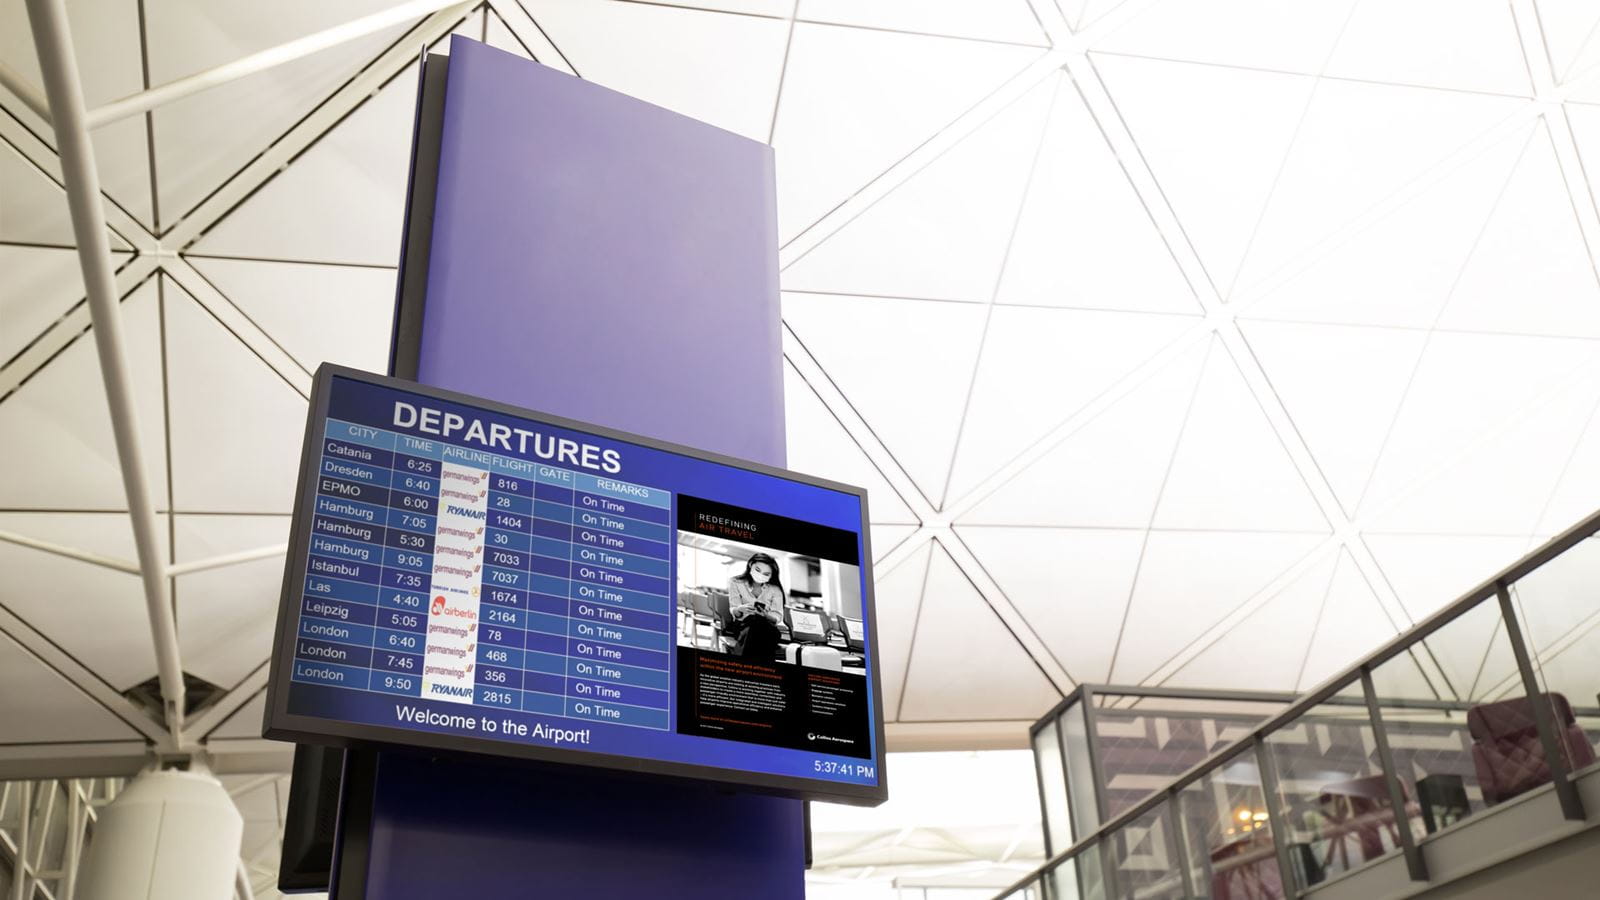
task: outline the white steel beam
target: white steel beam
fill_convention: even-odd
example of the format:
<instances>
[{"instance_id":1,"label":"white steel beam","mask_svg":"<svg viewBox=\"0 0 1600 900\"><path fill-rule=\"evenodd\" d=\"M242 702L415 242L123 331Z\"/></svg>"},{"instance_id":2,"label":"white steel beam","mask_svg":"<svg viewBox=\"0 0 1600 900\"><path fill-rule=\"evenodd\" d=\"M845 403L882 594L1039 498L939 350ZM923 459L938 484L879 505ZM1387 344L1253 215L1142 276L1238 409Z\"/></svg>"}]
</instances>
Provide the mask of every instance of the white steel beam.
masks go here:
<instances>
[{"instance_id":1,"label":"white steel beam","mask_svg":"<svg viewBox=\"0 0 1600 900\"><path fill-rule=\"evenodd\" d=\"M132 562L70 547L40 540L7 531L0 531L0 542L5 542L77 560L117 571L136 575L140 573L138 565Z\"/></svg>"},{"instance_id":2,"label":"white steel beam","mask_svg":"<svg viewBox=\"0 0 1600 900\"><path fill-rule=\"evenodd\" d=\"M181 737L185 695L174 616L154 503L141 446L112 259L93 148L87 128L83 94L74 53L64 0L27 0L30 24L43 75L64 176L73 228L93 322L95 338L140 566L168 726L174 740Z\"/></svg>"},{"instance_id":3,"label":"white steel beam","mask_svg":"<svg viewBox=\"0 0 1600 900\"><path fill-rule=\"evenodd\" d=\"M459 0L412 0L394 7L337 25L329 28L194 74L114 100L88 113L88 127L92 129L149 111L163 105L293 61L429 14L448 6L460 6Z\"/></svg>"},{"instance_id":4,"label":"white steel beam","mask_svg":"<svg viewBox=\"0 0 1600 900\"><path fill-rule=\"evenodd\" d=\"M283 556L287 551L287 544L276 544L228 554L224 554L190 562L170 565L165 572L169 577L173 577L265 559ZM5 532L0 532L0 540L4 539Z\"/></svg>"},{"instance_id":5,"label":"white steel beam","mask_svg":"<svg viewBox=\"0 0 1600 900\"><path fill-rule=\"evenodd\" d=\"M472 7L473 3L455 3L432 14L377 57L330 97L303 118L162 235L162 244L180 253L297 157L395 76L417 61L420 49L446 35L459 24Z\"/></svg>"}]
</instances>

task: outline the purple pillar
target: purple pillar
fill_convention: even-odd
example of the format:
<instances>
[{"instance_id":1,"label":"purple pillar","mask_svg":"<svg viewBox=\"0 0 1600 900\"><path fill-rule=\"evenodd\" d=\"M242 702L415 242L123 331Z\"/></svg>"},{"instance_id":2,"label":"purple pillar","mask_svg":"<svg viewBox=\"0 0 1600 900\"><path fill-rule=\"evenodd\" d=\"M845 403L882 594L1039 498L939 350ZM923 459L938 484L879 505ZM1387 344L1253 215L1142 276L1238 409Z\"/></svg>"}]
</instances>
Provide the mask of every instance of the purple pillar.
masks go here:
<instances>
[{"instance_id":1,"label":"purple pillar","mask_svg":"<svg viewBox=\"0 0 1600 900\"><path fill-rule=\"evenodd\" d=\"M772 152L769 147L456 36L445 76L433 60L424 76L395 343L394 370L422 382L775 465L785 460ZM385 753L367 755L351 763L357 801L346 784L335 894L402 900L459 896L510 897L803 898L804 829L800 802L582 769L552 769Z\"/></svg>"}]
</instances>

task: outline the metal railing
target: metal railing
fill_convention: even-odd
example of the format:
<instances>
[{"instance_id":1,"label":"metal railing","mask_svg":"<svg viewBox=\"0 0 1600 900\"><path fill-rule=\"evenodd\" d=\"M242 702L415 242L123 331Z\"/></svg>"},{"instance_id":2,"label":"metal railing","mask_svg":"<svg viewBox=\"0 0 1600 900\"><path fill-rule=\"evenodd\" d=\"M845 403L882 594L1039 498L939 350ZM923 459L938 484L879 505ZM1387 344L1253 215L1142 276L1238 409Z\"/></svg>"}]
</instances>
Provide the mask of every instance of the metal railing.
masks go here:
<instances>
[{"instance_id":1,"label":"metal railing","mask_svg":"<svg viewBox=\"0 0 1600 900\"><path fill-rule=\"evenodd\" d=\"M1032 729L1048 838L1072 825L1070 846L1052 854L1042 866L996 896L1010 900L1109 900L1237 895L1292 898L1334 876L1400 854L1412 881L1429 880L1419 841L1502 801L1549 784L1567 820L1584 820L1585 812L1570 770L1592 763L1600 722L1591 709L1569 706L1562 689L1588 699L1600 685L1600 540L1584 545L1600 531L1598 512L1533 551L1338 674L1247 727L1239 737L1113 816L1090 714L1080 724L1062 710L1076 701L1086 711L1100 703L1095 686L1083 686ZM1518 740L1541 756L1548 772L1497 774L1493 758L1495 740ZM1531 717L1531 724L1509 735L1483 733L1490 714ZM1064 795L1054 810L1046 793L1054 783ZM1464 713L1479 708L1479 726L1468 727ZM1329 783L1329 772L1342 766L1350 777ZM1406 769L1396 765L1396 744L1408 755ZM1529 622L1537 632L1536 650L1529 650ZM1154 689L1153 695L1182 696L1185 691Z\"/></svg>"}]
</instances>

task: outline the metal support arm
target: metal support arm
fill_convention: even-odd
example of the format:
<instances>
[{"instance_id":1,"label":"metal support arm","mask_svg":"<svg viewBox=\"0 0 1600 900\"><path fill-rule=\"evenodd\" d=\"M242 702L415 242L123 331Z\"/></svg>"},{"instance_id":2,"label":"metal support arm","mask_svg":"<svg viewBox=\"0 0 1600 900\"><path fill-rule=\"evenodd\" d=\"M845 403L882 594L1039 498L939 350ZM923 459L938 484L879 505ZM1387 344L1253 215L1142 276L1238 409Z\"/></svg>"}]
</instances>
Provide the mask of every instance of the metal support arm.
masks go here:
<instances>
[{"instance_id":1,"label":"metal support arm","mask_svg":"<svg viewBox=\"0 0 1600 900\"><path fill-rule=\"evenodd\" d=\"M157 658L167 726L176 742L181 740L185 690L179 658L179 646L154 505L141 445L119 305L98 175L88 129L82 88L63 0L27 0L31 28L45 84L93 326L91 330L95 339L134 536Z\"/></svg>"}]
</instances>

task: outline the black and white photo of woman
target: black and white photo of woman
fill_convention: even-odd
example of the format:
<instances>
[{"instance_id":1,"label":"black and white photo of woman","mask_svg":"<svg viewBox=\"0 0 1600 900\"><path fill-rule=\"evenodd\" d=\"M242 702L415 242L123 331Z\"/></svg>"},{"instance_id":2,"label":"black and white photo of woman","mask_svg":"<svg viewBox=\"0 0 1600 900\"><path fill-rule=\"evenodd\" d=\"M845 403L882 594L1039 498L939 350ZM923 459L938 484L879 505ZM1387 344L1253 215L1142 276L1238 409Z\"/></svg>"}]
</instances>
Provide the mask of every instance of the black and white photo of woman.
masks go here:
<instances>
[{"instance_id":1,"label":"black and white photo of woman","mask_svg":"<svg viewBox=\"0 0 1600 900\"><path fill-rule=\"evenodd\" d=\"M782 611L786 595L779 577L777 561L770 555L758 552L751 555L746 563L744 572L731 578L728 585L729 611L734 621L733 632L738 635L734 655L771 661L775 656L780 636L779 625L782 621Z\"/></svg>"}]
</instances>

